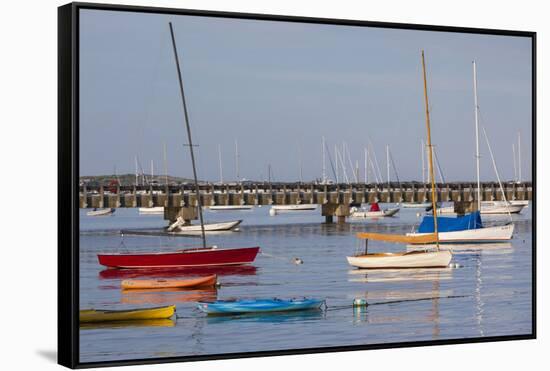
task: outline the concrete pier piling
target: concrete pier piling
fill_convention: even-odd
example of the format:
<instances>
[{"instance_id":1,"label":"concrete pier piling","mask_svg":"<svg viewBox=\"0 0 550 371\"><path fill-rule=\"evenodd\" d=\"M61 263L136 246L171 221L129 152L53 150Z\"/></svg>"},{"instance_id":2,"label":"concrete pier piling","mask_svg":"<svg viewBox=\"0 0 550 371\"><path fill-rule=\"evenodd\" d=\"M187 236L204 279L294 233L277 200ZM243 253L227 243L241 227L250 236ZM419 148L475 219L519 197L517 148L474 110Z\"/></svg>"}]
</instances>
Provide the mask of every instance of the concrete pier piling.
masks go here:
<instances>
[{"instance_id":1,"label":"concrete pier piling","mask_svg":"<svg viewBox=\"0 0 550 371\"><path fill-rule=\"evenodd\" d=\"M204 206L223 205L281 205L312 204L321 205L321 215L325 217L325 222L332 223L335 216L338 223L343 223L350 214L350 204L363 204L377 202L431 202L431 188L427 185L418 182L383 184L367 184L363 183L345 184L285 183L269 183L252 182L237 184L200 184L200 197ZM82 184L79 189L80 193L79 208L106 208L165 207L165 219L173 221L179 216L189 221L197 218L196 205L196 191L192 184L175 185L117 186ZM476 201L477 195L477 185L470 182L436 184L436 196L438 201L459 203ZM508 182L503 185L507 200L532 200L533 191L531 182L516 183ZM482 201L503 200L503 195L497 182L486 182L481 184Z\"/></svg>"}]
</instances>

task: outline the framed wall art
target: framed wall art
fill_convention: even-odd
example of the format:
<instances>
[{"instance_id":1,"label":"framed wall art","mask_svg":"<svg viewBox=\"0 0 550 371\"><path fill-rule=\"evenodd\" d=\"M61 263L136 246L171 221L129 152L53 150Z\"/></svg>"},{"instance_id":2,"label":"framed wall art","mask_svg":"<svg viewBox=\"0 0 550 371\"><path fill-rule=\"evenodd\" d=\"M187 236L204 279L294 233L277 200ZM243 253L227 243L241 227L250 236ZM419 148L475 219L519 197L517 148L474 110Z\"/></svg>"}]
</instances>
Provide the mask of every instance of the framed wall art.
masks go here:
<instances>
[{"instance_id":1,"label":"framed wall art","mask_svg":"<svg viewBox=\"0 0 550 371\"><path fill-rule=\"evenodd\" d=\"M71 368L342 351L536 338L536 332L535 65L535 32L467 28L80 3L59 7L59 256L59 363Z\"/></svg>"}]
</instances>

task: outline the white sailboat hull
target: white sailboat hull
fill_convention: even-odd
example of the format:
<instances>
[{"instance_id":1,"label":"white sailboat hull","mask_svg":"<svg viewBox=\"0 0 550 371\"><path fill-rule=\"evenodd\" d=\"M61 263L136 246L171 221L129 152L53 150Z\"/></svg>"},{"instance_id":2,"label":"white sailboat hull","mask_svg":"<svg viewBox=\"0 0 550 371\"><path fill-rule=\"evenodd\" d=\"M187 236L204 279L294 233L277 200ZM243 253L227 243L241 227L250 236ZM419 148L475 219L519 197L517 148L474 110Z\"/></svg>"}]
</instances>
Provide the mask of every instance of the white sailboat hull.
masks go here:
<instances>
[{"instance_id":1,"label":"white sailboat hull","mask_svg":"<svg viewBox=\"0 0 550 371\"><path fill-rule=\"evenodd\" d=\"M214 211L231 211L246 210L250 210L254 207L250 205L214 205L216 206L212 206L208 207L209 210Z\"/></svg>"},{"instance_id":2,"label":"white sailboat hull","mask_svg":"<svg viewBox=\"0 0 550 371\"><path fill-rule=\"evenodd\" d=\"M486 206L482 205L481 208L481 214L516 214L521 212L524 207L523 205L512 205L514 204L506 205L497 205L499 204L491 206Z\"/></svg>"},{"instance_id":3,"label":"white sailboat hull","mask_svg":"<svg viewBox=\"0 0 550 371\"><path fill-rule=\"evenodd\" d=\"M347 257L348 263L353 266L358 268L369 269L403 268L426 268L447 267L452 258L452 253L449 251L423 251L421 252L395 253L377 253L351 257Z\"/></svg>"},{"instance_id":4,"label":"white sailboat hull","mask_svg":"<svg viewBox=\"0 0 550 371\"><path fill-rule=\"evenodd\" d=\"M317 205L313 204L297 204L295 205L280 205L272 206L270 210L269 209L269 214L272 216L276 215L279 213L291 212L306 211L312 211L317 209Z\"/></svg>"},{"instance_id":5,"label":"white sailboat hull","mask_svg":"<svg viewBox=\"0 0 550 371\"><path fill-rule=\"evenodd\" d=\"M204 224L204 228L205 232L216 231L227 231L234 230L243 220L238 220L236 221L225 222L217 223L208 223ZM201 225L181 225L172 229L171 232L178 233L201 232Z\"/></svg>"},{"instance_id":6,"label":"white sailboat hull","mask_svg":"<svg viewBox=\"0 0 550 371\"><path fill-rule=\"evenodd\" d=\"M481 207L480 213L485 215L490 214L515 214L520 213L525 206L521 204L516 205L512 204L507 205L505 204L482 204ZM448 206L450 207L445 207L438 209L438 214L455 214L454 206Z\"/></svg>"},{"instance_id":7,"label":"white sailboat hull","mask_svg":"<svg viewBox=\"0 0 550 371\"><path fill-rule=\"evenodd\" d=\"M142 215L163 215L164 213L164 207L149 207L151 208L140 207L138 210L139 214Z\"/></svg>"},{"instance_id":8,"label":"white sailboat hull","mask_svg":"<svg viewBox=\"0 0 550 371\"><path fill-rule=\"evenodd\" d=\"M479 243L502 242L512 239L514 228L514 224L509 224L501 226L489 227L476 229L448 232L439 232L439 239L440 243ZM418 236L427 235L431 233L407 233L407 236Z\"/></svg>"},{"instance_id":9,"label":"white sailboat hull","mask_svg":"<svg viewBox=\"0 0 550 371\"><path fill-rule=\"evenodd\" d=\"M505 201L483 201L481 202L482 206L503 206L507 205ZM507 201L509 205L521 205L526 207L530 204L528 200L509 200Z\"/></svg>"},{"instance_id":10,"label":"white sailboat hull","mask_svg":"<svg viewBox=\"0 0 550 371\"><path fill-rule=\"evenodd\" d=\"M398 208L394 208L390 209L377 211L353 211L350 216L354 218L367 218L386 217L390 217L395 215L400 209Z\"/></svg>"},{"instance_id":11,"label":"white sailboat hull","mask_svg":"<svg viewBox=\"0 0 550 371\"><path fill-rule=\"evenodd\" d=\"M311 210L315 210L317 209L317 205L313 204L298 204L294 205L282 205L272 206L271 208L272 210L281 211L296 211Z\"/></svg>"}]
</instances>

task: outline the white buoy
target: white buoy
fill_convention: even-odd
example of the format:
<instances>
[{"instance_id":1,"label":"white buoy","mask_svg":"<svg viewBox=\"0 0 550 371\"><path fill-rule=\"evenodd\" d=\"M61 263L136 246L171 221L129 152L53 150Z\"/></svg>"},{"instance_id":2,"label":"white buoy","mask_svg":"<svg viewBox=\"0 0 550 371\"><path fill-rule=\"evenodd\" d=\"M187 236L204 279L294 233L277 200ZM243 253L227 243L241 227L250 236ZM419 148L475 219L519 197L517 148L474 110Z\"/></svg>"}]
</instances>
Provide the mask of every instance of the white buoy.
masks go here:
<instances>
[{"instance_id":1,"label":"white buoy","mask_svg":"<svg viewBox=\"0 0 550 371\"><path fill-rule=\"evenodd\" d=\"M275 216L277 214L276 210L272 209L269 210L269 215L271 216Z\"/></svg>"}]
</instances>

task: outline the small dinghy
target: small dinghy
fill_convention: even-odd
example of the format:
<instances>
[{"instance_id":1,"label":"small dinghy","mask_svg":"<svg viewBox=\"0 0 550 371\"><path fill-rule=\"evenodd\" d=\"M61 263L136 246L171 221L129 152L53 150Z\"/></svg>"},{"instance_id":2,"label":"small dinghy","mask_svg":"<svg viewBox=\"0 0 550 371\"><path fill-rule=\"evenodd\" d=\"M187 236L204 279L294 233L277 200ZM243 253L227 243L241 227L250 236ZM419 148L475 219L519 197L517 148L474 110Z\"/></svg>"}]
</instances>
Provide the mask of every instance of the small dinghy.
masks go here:
<instances>
[{"instance_id":1,"label":"small dinghy","mask_svg":"<svg viewBox=\"0 0 550 371\"><path fill-rule=\"evenodd\" d=\"M148 320L167 319L172 317L177 309L174 305L160 307L124 310L102 310L88 309L80 310L79 316L80 320L80 323L105 322L122 321L137 321Z\"/></svg>"},{"instance_id":2,"label":"small dinghy","mask_svg":"<svg viewBox=\"0 0 550 371\"><path fill-rule=\"evenodd\" d=\"M111 208L105 208L99 209L95 208L91 211L87 212L86 216L103 216L112 215L115 211L117 209Z\"/></svg>"},{"instance_id":3,"label":"small dinghy","mask_svg":"<svg viewBox=\"0 0 550 371\"><path fill-rule=\"evenodd\" d=\"M314 310L318 310L325 301L318 299L296 299L284 300L276 299L255 299L233 300L219 300L211 302L202 302L198 303L198 308L202 311L210 315L233 314L259 313L280 312Z\"/></svg>"},{"instance_id":4,"label":"small dinghy","mask_svg":"<svg viewBox=\"0 0 550 371\"><path fill-rule=\"evenodd\" d=\"M170 279L154 279L148 280L144 279L134 280L135 279L123 280L121 283L121 288L125 290L140 289L158 289L187 288L214 287L217 282L217 275L214 274L209 276L191 279L182 280Z\"/></svg>"}]
</instances>

